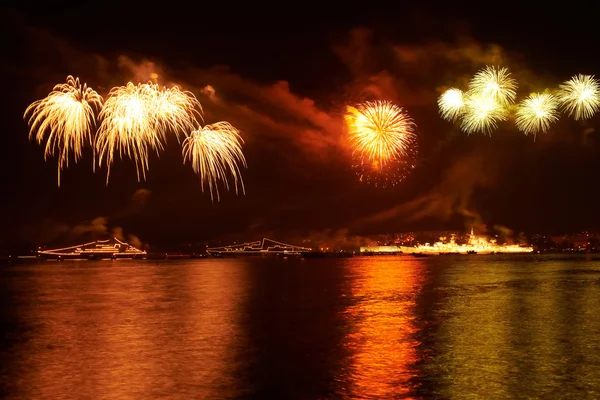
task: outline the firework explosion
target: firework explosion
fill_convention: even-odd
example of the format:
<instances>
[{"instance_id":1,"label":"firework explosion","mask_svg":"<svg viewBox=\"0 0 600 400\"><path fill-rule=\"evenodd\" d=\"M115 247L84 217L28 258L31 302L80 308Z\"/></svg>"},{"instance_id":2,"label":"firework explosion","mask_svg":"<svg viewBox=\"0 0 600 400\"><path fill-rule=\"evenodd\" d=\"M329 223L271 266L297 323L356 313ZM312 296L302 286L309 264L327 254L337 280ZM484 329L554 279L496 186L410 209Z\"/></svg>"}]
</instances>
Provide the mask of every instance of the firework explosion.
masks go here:
<instances>
[{"instance_id":1,"label":"firework explosion","mask_svg":"<svg viewBox=\"0 0 600 400\"><path fill-rule=\"evenodd\" d=\"M559 103L556 97L547 93L535 93L530 95L518 105L516 113L516 125L518 129L526 134L536 134L540 132L546 132L549 128L551 124L559 119L558 107Z\"/></svg>"},{"instance_id":2,"label":"firework explosion","mask_svg":"<svg viewBox=\"0 0 600 400\"><path fill-rule=\"evenodd\" d=\"M477 72L470 82L468 94L471 97L484 98L490 101L497 103L500 108L505 108L513 104L516 97L517 82L509 76L511 75L507 68L491 67L487 67Z\"/></svg>"},{"instance_id":3,"label":"firework explosion","mask_svg":"<svg viewBox=\"0 0 600 400\"><path fill-rule=\"evenodd\" d=\"M580 74L573 77L569 80L560 85L557 95L562 108L571 116L576 120L589 119L600 109L600 83L591 75L584 75Z\"/></svg>"},{"instance_id":4,"label":"firework explosion","mask_svg":"<svg viewBox=\"0 0 600 400\"><path fill-rule=\"evenodd\" d=\"M470 95L465 103L465 110L462 119L461 126L462 130L468 134L478 132L491 134L491 132L497 128L499 122L507 119L506 110L501 106L491 97L480 95Z\"/></svg>"},{"instance_id":5,"label":"firework explosion","mask_svg":"<svg viewBox=\"0 0 600 400\"><path fill-rule=\"evenodd\" d=\"M121 158L125 155L135 161L138 181L146 179L149 151L159 153L164 147L168 132L174 132L177 136L181 133L185 134L193 130L201 108L199 103L193 94L174 88L167 89L151 83L139 84L128 83L126 86L116 87L111 90L100 114L101 124L97 134L96 143L99 165L105 162L107 166L107 184L110 174L110 167L114 161L116 154Z\"/></svg>"},{"instance_id":6,"label":"firework explosion","mask_svg":"<svg viewBox=\"0 0 600 400\"><path fill-rule=\"evenodd\" d=\"M464 97L463 93L460 89L452 88L447 90L440 96L438 100L438 104L442 118L449 121L456 121L460 117L464 110L465 106Z\"/></svg>"},{"instance_id":7,"label":"firework explosion","mask_svg":"<svg viewBox=\"0 0 600 400\"><path fill-rule=\"evenodd\" d=\"M349 133L349 140L353 153L354 165L358 172L361 181L373 183L377 186L386 186L395 184L405 178L414 166L414 157L416 153L416 137L414 130L416 126L404 109L388 101L376 101L361 104L356 107L347 107L346 121Z\"/></svg>"},{"instance_id":8,"label":"firework explosion","mask_svg":"<svg viewBox=\"0 0 600 400\"><path fill-rule=\"evenodd\" d=\"M551 124L559 120L559 108L577 121L592 118L600 109L600 82L592 75L578 74L560 85L557 91L550 92L547 88L545 93L535 93L530 95L515 107L512 106L516 98L516 92L517 84L506 68L492 67L488 66L476 73L470 81L468 91L464 94L458 89L449 89L438 98L439 111L443 119L453 122L460 119L460 125L462 130L469 134L476 132L490 133L498 127L498 122L508 120L509 111L515 111L515 126L526 135L547 132Z\"/></svg>"},{"instance_id":9,"label":"firework explosion","mask_svg":"<svg viewBox=\"0 0 600 400\"><path fill-rule=\"evenodd\" d=\"M453 122L459 120L461 129L468 134L479 132L489 134L498 127L499 122L507 120L509 107L514 103L516 96L517 83L511 76L510 72L505 68L487 66L475 74L469 83L469 87L466 93L456 88L447 89L438 99L439 111L443 119Z\"/></svg>"},{"instance_id":10,"label":"firework explosion","mask_svg":"<svg viewBox=\"0 0 600 400\"><path fill-rule=\"evenodd\" d=\"M102 106L102 97L96 92L85 84L81 84L78 78L68 76L65 83L56 85L48 96L31 104L25 111L24 118L30 114L28 121L30 128L29 138L35 137L38 144L42 143L47 132L47 139L45 149L45 157L58 155L58 186L60 186L60 173L62 169L68 167L70 153L73 153L75 163L81 158L83 147L87 144L92 144L92 129L95 124L95 114Z\"/></svg>"},{"instance_id":11,"label":"firework explosion","mask_svg":"<svg viewBox=\"0 0 600 400\"><path fill-rule=\"evenodd\" d=\"M184 162L190 159L194 171L200 175L202 190L208 188L214 201L215 194L219 201L218 183L222 181L227 190L234 185L237 194L240 187L245 192L239 165L246 166L246 161L241 149L242 140L237 129L227 122L221 122L201 127L202 107L194 95L177 87L165 88L151 82L137 85L130 82L124 86L116 87L110 91L104 104L101 96L76 78L69 76L66 84L60 84L44 99L35 102L26 109L24 117L30 114L30 138L34 136L40 144L48 131L45 156L59 154L58 174L60 187L60 170L68 165L69 153L73 151L76 162L81 158L83 146L87 143L91 144L100 166L107 165L107 185L111 166L116 158L130 157L136 166L138 180L145 179L148 168L148 157L150 152L158 153L164 148L169 133L174 133L179 141L182 133L186 138L183 144ZM101 121L94 139L92 129L95 125L96 113ZM233 177L233 184L228 181L228 173Z\"/></svg>"},{"instance_id":12,"label":"firework explosion","mask_svg":"<svg viewBox=\"0 0 600 400\"><path fill-rule=\"evenodd\" d=\"M353 156L353 162L352 167L356 172L359 182L368 184L377 188L385 188L395 186L405 180L412 172L416 167L417 145L416 140L411 139L411 146L406 155L401 158L397 158L387 161L383 169L378 161L370 161L357 155Z\"/></svg>"},{"instance_id":13,"label":"firework explosion","mask_svg":"<svg viewBox=\"0 0 600 400\"><path fill-rule=\"evenodd\" d=\"M239 165L246 167L246 161L241 149L242 140L237 129L227 122L218 122L200 128L194 131L184 140L182 153L185 162L189 160L195 173L201 177L201 185L203 192L207 187L214 202L214 197L220 199L218 184L221 180L227 190L230 190L229 175L233 178L233 185L237 195L239 187L244 193L244 187Z\"/></svg>"}]
</instances>

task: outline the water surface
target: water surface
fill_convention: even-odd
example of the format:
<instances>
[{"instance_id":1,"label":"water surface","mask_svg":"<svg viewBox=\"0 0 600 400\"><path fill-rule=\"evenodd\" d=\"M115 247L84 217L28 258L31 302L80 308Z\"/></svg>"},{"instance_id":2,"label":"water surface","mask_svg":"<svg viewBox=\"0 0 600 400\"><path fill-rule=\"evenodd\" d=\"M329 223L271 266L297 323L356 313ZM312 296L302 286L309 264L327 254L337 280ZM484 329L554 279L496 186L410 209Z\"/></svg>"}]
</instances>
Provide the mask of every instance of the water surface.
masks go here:
<instances>
[{"instance_id":1,"label":"water surface","mask_svg":"<svg viewBox=\"0 0 600 400\"><path fill-rule=\"evenodd\" d=\"M174 261L63 261L0 268L0 396L17 399L192 399L283 398L287 399L402 398L463 399L551 398L600 399L600 261L583 256L494 256L472 255L419 258L391 256L320 260L265 258L206 259Z\"/></svg>"}]
</instances>

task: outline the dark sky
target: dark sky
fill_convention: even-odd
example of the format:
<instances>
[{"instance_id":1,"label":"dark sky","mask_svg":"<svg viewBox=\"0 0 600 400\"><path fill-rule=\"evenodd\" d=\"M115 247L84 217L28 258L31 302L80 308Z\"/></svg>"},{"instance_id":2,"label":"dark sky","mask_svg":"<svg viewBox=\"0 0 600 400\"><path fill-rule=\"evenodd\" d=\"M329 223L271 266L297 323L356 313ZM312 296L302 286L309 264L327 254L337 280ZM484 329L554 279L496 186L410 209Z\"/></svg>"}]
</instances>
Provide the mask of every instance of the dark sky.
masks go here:
<instances>
[{"instance_id":1,"label":"dark sky","mask_svg":"<svg viewBox=\"0 0 600 400\"><path fill-rule=\"evenodd\" d=\"M456 125L439 119L435 99L448 86L461 86L484 65L507 66L519 83L518 100L530 92L553 88L576 73L594 74L600 70L594 12L583 11L570 21L566 8L530 8L504 3L499 7L458 7L452 1L442 7L399 5L393 8L367 8L371 5L323 8L323 4L296 3L275 9L268 5L237 6L229 2L220 7L145 3L129 8L108 3L68 4L2 9L5 44L1 66L4 80L2 170L5 191L2 199L3 249L35 244L61 243L115 232L155 246L233 237L254 240L266 235L282 238L315 235L342 236L413 230L476 227L479 231L558 232L600 227L596 177L600 168L597 116L583 123L564 116L547 134L538 135L535 141L516 130L512 121L504 122L491 136L463 134ZM56 158L45 161L43 147L29 140L23 112L30 103L46 96L55 84L64 82L67 75L78 76L104 96L112 86L148 81L150 73L158 73L161 85L177 84L195 93L202 104L206 122L226 120L241 130L248 169L243 171L246 195L222 191L221 201L213 204L189 165L182 165L181 146L173 138L159 157L151 156L148 180L137 183L134 166L128 159L114 163L108 187L104 169L93 173L91 151L63 172L61 188L56 185ZM419 162L412 175L397 187L382 189L359 183L352 168L342 120L346 105L373 99L391 100L405 108L418 124ZM207 84L214 88L215 96L207 96Z\"/></svg>"}]
</instances>

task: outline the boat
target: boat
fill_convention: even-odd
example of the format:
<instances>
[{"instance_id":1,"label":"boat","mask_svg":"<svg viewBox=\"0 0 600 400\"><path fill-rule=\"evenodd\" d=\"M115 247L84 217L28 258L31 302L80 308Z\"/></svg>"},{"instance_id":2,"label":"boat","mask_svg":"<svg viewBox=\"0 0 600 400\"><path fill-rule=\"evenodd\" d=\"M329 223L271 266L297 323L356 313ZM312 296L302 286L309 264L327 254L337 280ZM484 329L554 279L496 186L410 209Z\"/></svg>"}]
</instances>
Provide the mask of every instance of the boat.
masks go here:
<instances>
[{"instance_id":1,"label":"boat","mask_svg":"<svg viewBox=\"0 0 600 400\"><path fill-rule=\"evenodd\" d=\"M477 251L473 250L470 250L465 253L467 254L477 254Z\"/></svg>"},{"instance_id":2,"label":"boat","mask_svg":"<svg viewBox=\"0 0 600 400\"><path fill-rule=\"evenodd\" d=\"M301 256L301 253L299 252L291 252L285 251L283 252L277 253L277 256L281 258L296 258Z\"/></svg>"},{"instance_id":3,"label":"boat","mask_svg":"<svg viewBox=\"0 0 600 400\"><path fill-rule=\"evenodd\" d=\"M458 252L439 252L439 255L460 255L460 253Z\"/></svg>"},{"instance_id":4,"label":"boat","mask_svg":"<svg viewBox=\"0 0 600 400\"><path fill-rule=\"evenodd\" d=\"M263 237L262 241L247 242L224 246L207 248L206 252L210 255L217 257L225 257L248 256L252 257L275 256L282 254L294 255L301 252L310 251L310 248L291 245Z\"/></svg>"},{"instance_id":5,"label":"boat","mask_svg":"<svg viewBox=\"0 0 600 400\"><path fill-rule=\"evenodd\" d=\"M412 256L415 257L419 258L422 257L429 257L429 254L423 253L412 253Z\"/></svg>"},{"instance_id":6,"label":"boat","mask_svg":"<svg viewBox=\"0 0 600 400\"><path fill-rule=\"evenodd\" d=\"M112 239L100 240L79 245L63 248L48 250L38 250L37 255L39 258L56 260L79 259L91 260L114 259L131 259L136 258L141 259L145 259L147 254L146 251L142 251L127 243L113 237Z\"/></svg>"},{"instance_id":7,"label":"boat","mask_svg":"<svg viewBox=\"0 0 600 400\"><path fill-rule=\"evenodd\" d=\"M190 256L190 258L196 259L199 258L208 258L208 254L206 253L192 253Z\"/></svg>"},{"instance_id":8,"label":"boat","mask_svg":"<svg viewBox=\"0 0 600 400\"><path fill-rule=\"evenodd\" d=\"M402 251L383 251L379 252L375 251L365 251L360 253L360 255L365 256L391 256L402 255L405 253Z\"/></svg>"}]
</instances>

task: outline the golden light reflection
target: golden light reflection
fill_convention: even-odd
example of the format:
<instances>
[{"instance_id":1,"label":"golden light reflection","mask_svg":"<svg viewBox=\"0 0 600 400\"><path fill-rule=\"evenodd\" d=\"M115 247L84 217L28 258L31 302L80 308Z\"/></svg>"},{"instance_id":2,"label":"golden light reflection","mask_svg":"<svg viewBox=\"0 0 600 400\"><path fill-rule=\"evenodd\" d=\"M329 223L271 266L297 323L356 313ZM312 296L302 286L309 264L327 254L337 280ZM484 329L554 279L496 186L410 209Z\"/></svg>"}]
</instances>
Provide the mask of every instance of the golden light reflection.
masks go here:
<instances>
[{"instance_id":1,"label":"golden light reflection","mask_svg":"<svg viewBox=\"0 0 600 400\"><path fill-rule=\"evenodd\" d=\"M597 368L600 357L592 348L597 348L600 322L595 316L598 307L597 264L565 259L554 260L518 261L509 257L502 259L469 262L465 267L456 267L453 273L445 274L441 287L445 287L449 296L438 312L443 318L435 335L436 339L435 347L439 355L430 361L429 373L436 377L436 391L440 398L463 398L467 393L474 398L554 398L558 392L565 398L596 398L600 395Z\"/></svg>"},{"instance_id":2,"label":"golden light reflection","mask_svg":"<svg viewBox=\"0 0 600 400\"><path fill-rule=\"evenodd\" d=\"M174 262L167 267L136 260L103 261L91 266L89 261L64 261L54 268L32 275L32 280L22 281L28 297L36 300L19 311L20 317L35 329L30 333L33 340L24 340L15 351L22 359L11 364L22 383L18 384L20 398L51 399L69 398L86 399L148 399L174 396L178 398L223 398L224 394L237 398L238 383L236 373L238 353L246 347L241 341L240 324L245 293L249 290L242 265L224 265L219 259L212 263L204 261L201 269L194 261Z\"/></svg>"},{"instance_id":3,"label":"golden light reflection","mask_svg":"<svg viewBox=\"0 0 600 400\"><path fill-rule=\"evenodd\" d=\"M346 310L345 316L351 328L344 340L344 346L350 355L350 365L342 373L340 381L348 382L348 386L341 389L346 396L360 398L387 398L406 395L411 391L410 381L416 374L413 364L418 360L417 349L419 343L413 335L418 331L414 324L415 316L414 312L415 298L419 294L423 277L423 265L421 260L391 257L385 259L371 258L367 259L355 258L350 267L356 274L356 279L352 286L350 296L354 304Z\"/></svg>"},{"instance_id":4,"label":"golden light reflection","mask_svg":"<svg viewBox=\"0 0 600 400\"><path fill-rule=\"evenodd\" d=\"M444 316L436 334L436 347L439 352L431 372L438 376L437 383L441 398L460 398L467 393L475 398L512 398L506 391L508 386L506 382L510 375L508 353L511 348L510 337L510 325L511 317L509 313L512 299L510 291L506 286L510 280L508 270L499 265L489 271L486 261L470 262L468 270L462 268L459 273L450 273L444 274L443 286L453 291L452 295L438 312Z\"/></svg>"}]
</instances>

